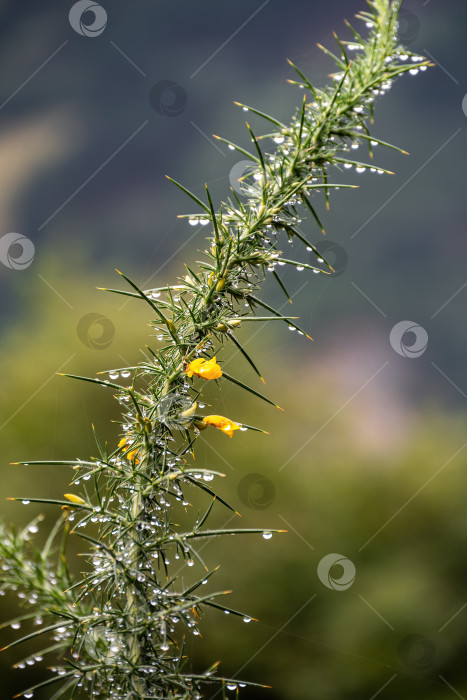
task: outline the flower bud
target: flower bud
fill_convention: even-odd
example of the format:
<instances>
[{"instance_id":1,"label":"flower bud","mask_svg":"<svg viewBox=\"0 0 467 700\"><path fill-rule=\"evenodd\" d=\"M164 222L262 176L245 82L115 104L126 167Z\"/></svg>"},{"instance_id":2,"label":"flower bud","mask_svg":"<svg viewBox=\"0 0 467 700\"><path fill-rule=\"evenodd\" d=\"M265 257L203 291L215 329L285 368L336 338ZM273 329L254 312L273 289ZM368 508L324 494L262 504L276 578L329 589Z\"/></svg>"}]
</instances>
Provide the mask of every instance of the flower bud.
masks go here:
<instances>
[{"instance_id":1,"label":"flower bud","mask_svg":"<svg viewBox=\"0 0 467 700\"><path fill-rule=\"evenodd\" d=\"M82 505L86 503L86 501L80 497L74 494L70 493L66 493L65 495L64 493L64 497L70 501L75 504Z\"/></svg>"}]
</instances>

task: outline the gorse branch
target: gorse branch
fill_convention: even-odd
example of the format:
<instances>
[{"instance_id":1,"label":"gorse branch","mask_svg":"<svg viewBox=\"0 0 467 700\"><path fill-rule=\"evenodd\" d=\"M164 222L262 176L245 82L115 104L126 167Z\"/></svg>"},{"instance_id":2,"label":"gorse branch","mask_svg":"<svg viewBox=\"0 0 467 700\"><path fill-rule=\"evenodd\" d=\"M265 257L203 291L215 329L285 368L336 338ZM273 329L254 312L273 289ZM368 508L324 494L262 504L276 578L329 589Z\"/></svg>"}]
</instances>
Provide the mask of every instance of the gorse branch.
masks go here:
<instances>
[{"instance_id":1,"label":"gorse branch","mask_svg":"<svg viewBox=\"0 0 467 700\"><path fill-rule=\"evenodd\" d=\"M37 522L20 534L0 532L0 550L4 561L2 589L18 588L32 609L33 629L22 640L45 634L48 646L40 656L59 651L63 659L43 685L55 684L53 699L82 692L93 698L199 700L206 683L220 683L224 697L246 684L219 676L216 664L200 675L189 671L184 649L185 633L198 634L201 615L208 607L252 619L223 605L224 591L211 591L209 584L214 571L206 571L198 549L198 540L229 534L261 534L268 540L274 531L254 529L211 529L206 525L214 508L227 508L234 518L236 510L214 492L210 484L221 473L193 464L192 455L199 432L214 427L231 437L240 429L260 430L224 416L203 414L201 400L205 382L227 380L269 404L278 405L242 379L226 374L217 360L225 345L233 343L259 378L262 372L237 337L237 329L249 322L282 321L306 336L292 316L284 316L258 296L262 280L269 270L289 298L277 271L286 264L323 273L319 254L299 228L305 214L312 215L312 224L324 230L313 204L313 195L322 193L328 206L332 190L351 186L332 181L331 173L346 168L387 172L382 168L349 158L352 148L361 143L368 146L371 159L374 145L393 147L370 135L368 124L376 97L387 92L398 75L425 70L429 62L401 48L397 35L398 2L370 0L369 11L361 13L367 39L350 26L351 40L336 40L337 54L323 48L338 66L331 87L315 88L295 65L296 83L304 92L303 102L287 125L254 108L240 105L266 121L269 133L256 136L248 124L252 152L220 138L252 163L243 180L244 198L235 194L217 210L207 186L204 201L173 180L197 207L197 213L185 215L209 228L208 247L196 270L186 267L186 274L173 286L142 290L122 273L128 289L110 291L146 302L160 347L145 351L144 360L136 367L111 370L108 379L85 379L111 389L122 406L122 440L112 452L98 442L99 456L89 461L57 462L74 470L73 484L83 490L53 500L29 499L61 505L64 513L42 552L28 542ZM66 565L65 548L69 531L83 540L89 553L87 571L80 580L72 581ZM316 255L317 265L307 265L285 257L279 248L279 237L298 240ZM207 498L206 510L193 523L183 510L194 488ZM189 585L184 582L188 566L201 570ZM54 556L51 545L61 530L64 541ZM261 148L266 138L275 146L270 154ZM22 696L31 698L31 687Z\"/></svg>"}]
</instances>

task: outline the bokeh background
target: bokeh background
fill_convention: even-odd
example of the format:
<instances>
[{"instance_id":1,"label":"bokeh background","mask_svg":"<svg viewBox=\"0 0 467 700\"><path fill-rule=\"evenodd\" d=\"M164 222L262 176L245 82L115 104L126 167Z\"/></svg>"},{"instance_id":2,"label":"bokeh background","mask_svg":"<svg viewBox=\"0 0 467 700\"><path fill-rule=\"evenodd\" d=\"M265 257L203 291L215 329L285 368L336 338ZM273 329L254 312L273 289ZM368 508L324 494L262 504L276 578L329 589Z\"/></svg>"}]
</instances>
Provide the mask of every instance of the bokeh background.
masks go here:
<instances>
[{"instance_id":1,"label":"bokeh background","mask_svg":"<svg viewBox=\"0 0 467 700\"><path fill-rule=\"evenodd\" d=\"M263 427L272 434L243 433L231 441L217 433L201 440L197 459L228 474L220 490L243 513L242 525L288 529L268 541L253 536L210 543L203 554L210 565L222 563L216 586L232 589L229 604L260 620L250 624L216 613L205 617L202 639L189 640L194 669L221 658L223 672L273 686L243 697L276 700L403 698L433 700L467 696L467 511L466 397L467 201L465 195L467 128L467 6L458 0L406 0L399 30L409 49L431 58L437 66L416 77L403 77L377 106L374 135L411 151L409 157L377 147L374 161L397 175L334 174L334 181L358 182L360 190L335 192L330 213L316 200L327 234L325 240L311 219L302 228L314 243L328 242L327 254L339 272L331 277L287 270L283 276L294 298L293 309L314 343L276 324L249 337L250 326L240 333L262 368L268 394L285 409L284 414L229 389L215 404L216 411ZM176 217L194 211L189 200L163 177L168 173L200 196L207 181L218 202L229 193L229 174L240 158L211 136L214 132L248 147L243 111L231 104L237 99L286 120L302 96L285 80L293 76L285 58L293 59L316 84L323 85L333 65L316 47L317 40L332 48L332 30L349 37L343 21L364 6L363 0L216 2L102 0L101 27L90 37L83 30L98 16L89 11L70 26L71 2L0 1L0 300L0 422L2 494L61 496L71 477L61 468L8 466L14 460L87 457L95 453L91 422L104 440L116 441L118 413L110 395L101 389L56 376L59 371L92 376L98 371L139 361L139 349L151 341L146 308L95 288L120 286L115 266L145 288L170 283L205 245L205 230ZM10 670L18 654L0 655L3 699L43 676L42 669ZM41 510L8 502L0 508L4 520L22 525ZM233 354L227 363L256 387L250 368ZM284 300L268 279L263 297L281 306ZM17 602L6 596L0 614L6 620ZM6 643L17 634L7 628L0 633ZM53 509L46 514L44 532L55 516Z\"/></svg>"}]
</instances>

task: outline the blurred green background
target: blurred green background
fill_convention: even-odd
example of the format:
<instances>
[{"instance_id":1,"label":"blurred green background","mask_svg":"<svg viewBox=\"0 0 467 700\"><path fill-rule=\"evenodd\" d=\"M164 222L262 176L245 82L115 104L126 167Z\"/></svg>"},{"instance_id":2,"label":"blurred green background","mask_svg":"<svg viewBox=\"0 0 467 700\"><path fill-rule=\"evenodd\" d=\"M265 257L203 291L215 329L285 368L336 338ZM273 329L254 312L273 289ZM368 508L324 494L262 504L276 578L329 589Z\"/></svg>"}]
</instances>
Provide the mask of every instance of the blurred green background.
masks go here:
<instances>
[{"instance_id":1,"label":"blurred green background","mask_svg":"<svg viewBox=\"0 0 467 700\"><path fill-rule=\"evenodd\" d=\"M237 433L232 441L212 430L200 438L197 460L228 475L218 488L243 514L242 525L288 529L268 541L253 536L209 543L203 553L209 566L222 563L215 588L232 588L229 604L260 620L249 624L223 614L206 616L202 637L189 642L196 669L221 658L223 672L272 685L270 690L241 693L245 698L340 700L467 697L465 666L467 598L466 431L466 201L465 197L467 5L453 0L407 0L399 31L411 50L427 55L439 65L420 76L402 78L377 107L374 134L411 151L410 158L376 148L376 163L396 172L396 176L345 175L345 181L361 184L359 191L335 193L330 213L316 200L342 272L329 278L288 269L283 277L294 296L294 313L314 339L313 343L275 323L249 339L249 326L240 332L266 377L265 392L286 410L282 413L229 387L211 411L262 426L272 434ZM317 40L331 47L333 29L346 36L343 20L362 8L363 0L236 2L104 2L108 24L98 37L81 36L68 23L69 3L0 1L0 153L0 253L7 233L16 232L33 241L36 257L21 269L14 269L22 248L17 246L0 266L1 377L0 426L3 495L61 495L71 476L60 468L9 467L15 460L87 457L95 452L90 423L94 423L102 439L116 440L118 412L109 392L56 376L58 370L92 376L98 371L139 361L139 350L150 340L146 308L94 289L120 285L115 266L145 287L170 283L204 246L205 232L175 217L194 208L164 177L167 172L201 196L206 181L218 199L227 196L230 171L240 159L210 137L214 132L248 146L243 112L231 104L237 99L286 120L301 96L285 79L292 76L285 59L290 57L319 85L333 68L316 47ZM420 325L428 334L428 347L417 359L399 355L389 341L390 330L404 319ZM2 699L24 688L26 672L10 670L19 655L2 652ZM34 505L2 504L2 516L7 522L25 523L38 512ZM335 552L348 569L336 563L322 583L317 570L320 560ZM179 84L180 113L168 117L174 92L161 92L162 80ZM249 368L236 355L227 363L260 391ZM344 591L326 587L353 570L347 559L355 566L355 580ZM322 238L313 221L306 221L302 229L315 244ZM284 302L268 279L263 298L280 305ZM3 598L1 619L10 616L14 600ZM41 677L40 670L27 669L28 682ZM221 509L216 517L221 524L229 518ZM2 630L5 645L15 634Z\"/></svg>"}]
</instances>

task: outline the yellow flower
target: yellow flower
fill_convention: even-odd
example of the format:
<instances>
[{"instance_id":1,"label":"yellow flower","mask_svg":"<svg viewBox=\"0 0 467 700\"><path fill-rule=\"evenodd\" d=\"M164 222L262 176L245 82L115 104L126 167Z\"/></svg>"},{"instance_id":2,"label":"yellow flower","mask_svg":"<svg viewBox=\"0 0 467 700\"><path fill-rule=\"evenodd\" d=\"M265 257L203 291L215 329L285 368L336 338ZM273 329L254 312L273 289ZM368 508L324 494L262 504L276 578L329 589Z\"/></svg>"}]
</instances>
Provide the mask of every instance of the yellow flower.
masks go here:
<instances>
[{"instance_id":1,"label":"yellow flower","mask_svg":"<svg viewBox=\"0 0 467 700\"><path fill-rule=\"evenodd\" d=\"M214 357L209 360L205 360L201 358L198 358L192 361L188 366L185 371L189 378L195 375L209 380L214 379L219 379L222 375L222 370L216 361L216 357Z\"/></svg>"},{"instance_id":2,"label":"yellow flower","mask_svg":"<svg viewBox=\"0 0 467 700\"><path fill-rule=\"evenodd\" d=\"M121 439L118 444L118 448L120 448L126 445L127 445L127 440L125 437Z\"/></svg>"},{"instance_id":3,"label":"yellow flower","mask_svg":"<svg viewBox=\"0 0 467 700\"><path fill-rule=\"evenodd\" d=\"M240 425L223 416L213 415L203 417L203 423L206 425L211 425L219 429L228 435L232 438L234 431L240 429Z\"/></svg>"},{"instance_id":4,"label":"yellow flower","mask_svg":"<svg viewBox=\"0 0 467 700\"><path fill-rule=\"evenodd\" d=\"M68 493L63 496L73 503L80 505L84 504L87 502L85 500L80 497L76 495L71 493Z\"/></svg>"},{"instance_id":5,"label":"yellow flower","mask_svg":"<svg viewBox=\"0 0 467 700\"><path fill-rule=\"evenodd\" d=\"M136 455L140 454L138 453L138 449L135 449L130 452L127 452L126 456L128 460L132 461L131 460L136 456L135 461L136 464L138 464L140 460L139 459Z\"/></svg>"}]
</instances>

